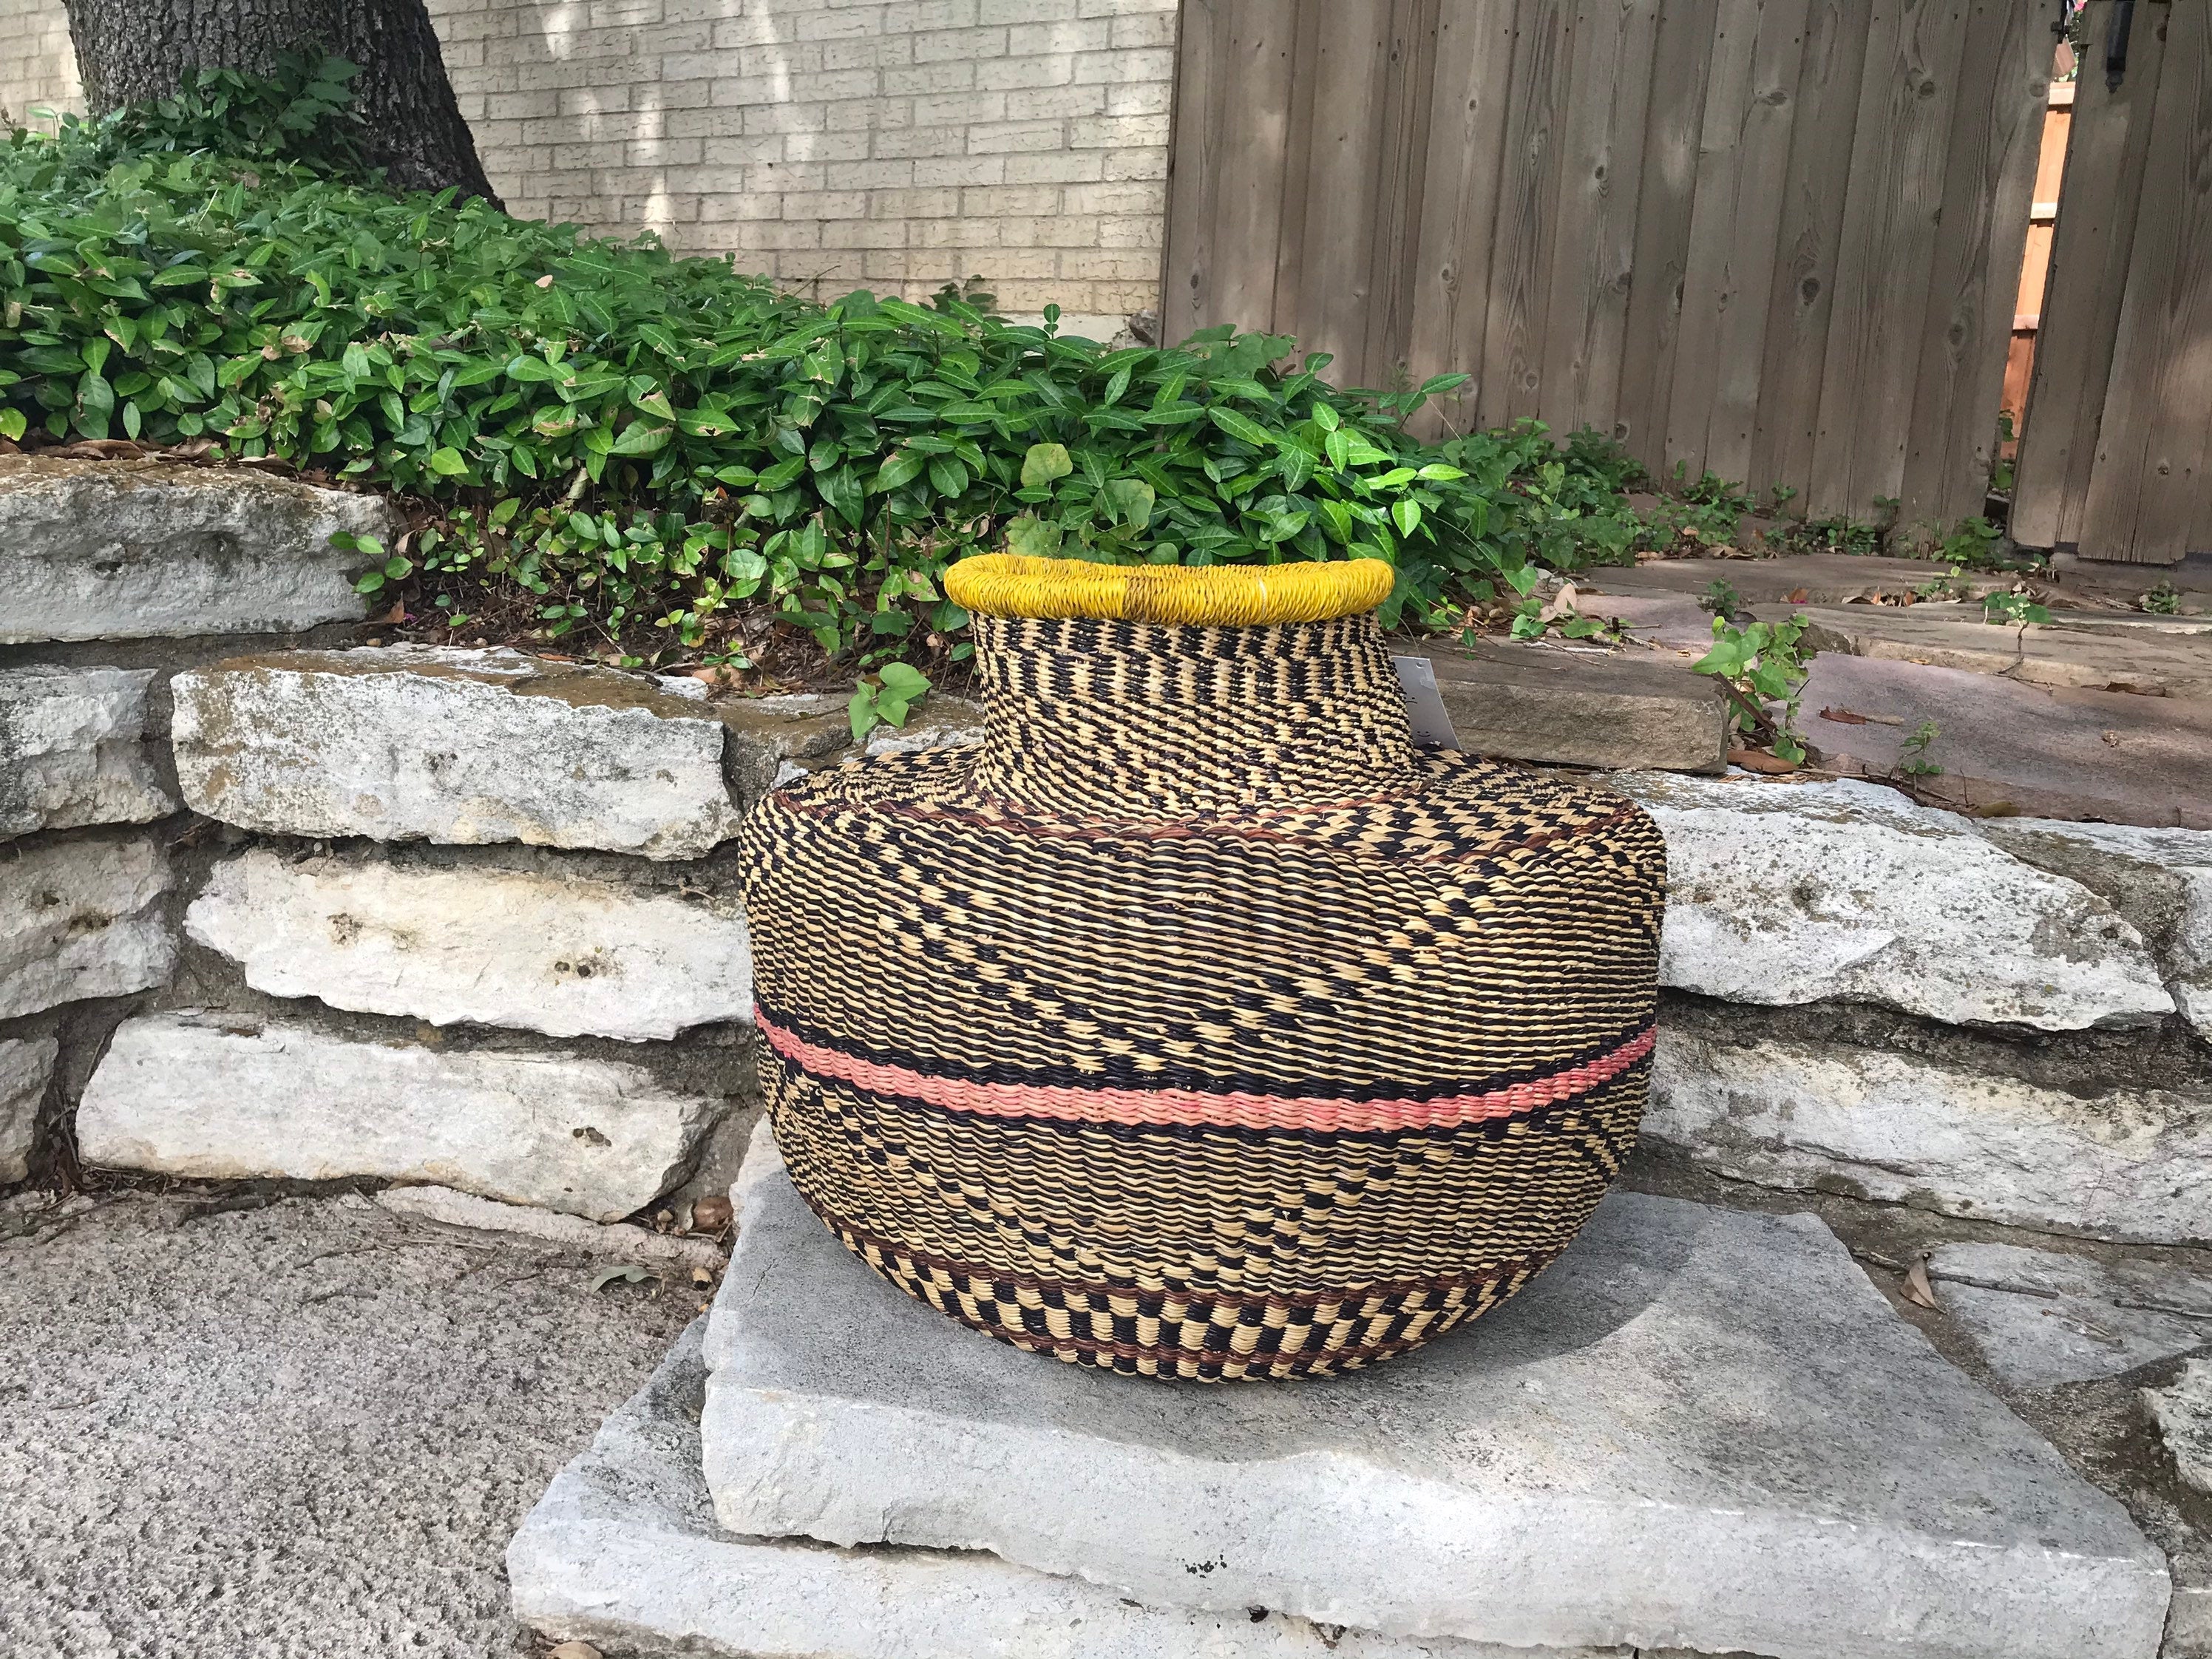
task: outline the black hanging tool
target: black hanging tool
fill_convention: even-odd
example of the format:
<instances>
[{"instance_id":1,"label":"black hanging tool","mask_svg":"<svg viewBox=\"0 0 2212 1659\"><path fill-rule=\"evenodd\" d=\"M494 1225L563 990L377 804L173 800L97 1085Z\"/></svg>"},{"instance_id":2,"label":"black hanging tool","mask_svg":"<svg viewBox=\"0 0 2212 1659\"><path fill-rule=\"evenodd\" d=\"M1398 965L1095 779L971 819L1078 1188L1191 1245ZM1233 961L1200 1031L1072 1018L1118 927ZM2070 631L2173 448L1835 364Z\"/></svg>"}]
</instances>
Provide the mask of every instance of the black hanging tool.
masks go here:
<instances>
[{"instance_id":1,"label":"black hanging tool","mask_svg":"<svg viewBox=\"0 0 2212 1659\"><path fill-rule=\"evenodd\" d=\"M2106 59L2107 90L2116 91L2124 79L2127 66L2128 52L2136 0L2112 0L2112 12L2108 29Z\"/></svg>"}]
</instances>

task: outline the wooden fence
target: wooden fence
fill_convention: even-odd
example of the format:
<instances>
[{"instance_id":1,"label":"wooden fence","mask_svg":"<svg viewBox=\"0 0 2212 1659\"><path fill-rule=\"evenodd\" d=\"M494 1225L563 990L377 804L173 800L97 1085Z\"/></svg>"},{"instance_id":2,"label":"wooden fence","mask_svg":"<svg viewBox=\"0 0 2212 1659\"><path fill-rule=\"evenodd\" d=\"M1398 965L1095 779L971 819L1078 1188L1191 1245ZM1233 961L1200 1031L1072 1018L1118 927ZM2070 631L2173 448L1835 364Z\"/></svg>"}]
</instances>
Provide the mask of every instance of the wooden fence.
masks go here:
<instances>
[{"instance_id":1,"label":"wooden fence","mask_svg":"<svg viewBox=\"0 0 2212 1659\"><path fill-rule=\"evenodd\" d=\"M2138 5L2123 77L2112 88L2103 70L2110 0L2089 7L2090 52L2076 89L2073 127L2021 447L2012 528L2025 545L2073 545L2090 557L2166 563L2212 547L2212 21L2202 0Z\"/></svg>"},{"instance_id":2,"label":"wooden fence","mask_svg":"<svg viewBox=\"0 0 2212 1659\"><path fill-rule=\"evenodd\" d=\"M1891 496L1909 519L1979 512L1989 477L2054 40L2055 0L1184 0L1163 301L1168 337L1220 322L1288 333L1337 356L1333 378L1371 386L1459 369L1476 376L1443 417L1459 428L1536 416L1560 433L1587 424L1620 436L1648 467L1795 488L1812 516L1870 517Z\"/></svg>"}]
</instances>

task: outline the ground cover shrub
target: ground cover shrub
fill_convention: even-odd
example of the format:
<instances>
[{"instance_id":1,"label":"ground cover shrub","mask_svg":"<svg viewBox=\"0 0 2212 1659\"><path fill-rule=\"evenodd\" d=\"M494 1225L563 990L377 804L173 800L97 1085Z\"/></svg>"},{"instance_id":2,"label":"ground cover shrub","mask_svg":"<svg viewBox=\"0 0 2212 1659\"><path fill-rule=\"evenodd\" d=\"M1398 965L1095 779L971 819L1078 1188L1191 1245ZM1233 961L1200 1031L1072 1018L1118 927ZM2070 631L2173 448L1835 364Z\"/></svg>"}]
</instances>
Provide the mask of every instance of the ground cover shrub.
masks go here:
<instances>
[{"instance_id":1,"label":"ground cover shrub","mask_svg":"<svg viewBox=\"0 0 2212 1659\"><path fill-rule=\"evenodd\" d=\"M1540 573L1626 556L1637 532L1619 491L1632 465L1587 434L1561 450L1536 426L1425 443L1407 434L1407 418L1457 376L1389 393L1336 388L1290 338L1212 330L1174 347L1115 349L1007 320L951 291L927 306L856 293L826 306L782 293L715 258L676 258L650 241L609 242L441 196L396 194L359 175L347 131L343 65L302 59L268 82L214 71L161 106L11 141L0 162L0 434L28 442L120 437L264 459L398 492L417 505L408 544L379 550L362 586L462 624L521 597L543 635L742 662L795 636L846 668L962 657L964 617L940 592L945 564L977 547L1193 564L1379 556L1398 568L1387 623L1453 625L1470 606L1525 601Z\"/></svg>"}]
</instances>

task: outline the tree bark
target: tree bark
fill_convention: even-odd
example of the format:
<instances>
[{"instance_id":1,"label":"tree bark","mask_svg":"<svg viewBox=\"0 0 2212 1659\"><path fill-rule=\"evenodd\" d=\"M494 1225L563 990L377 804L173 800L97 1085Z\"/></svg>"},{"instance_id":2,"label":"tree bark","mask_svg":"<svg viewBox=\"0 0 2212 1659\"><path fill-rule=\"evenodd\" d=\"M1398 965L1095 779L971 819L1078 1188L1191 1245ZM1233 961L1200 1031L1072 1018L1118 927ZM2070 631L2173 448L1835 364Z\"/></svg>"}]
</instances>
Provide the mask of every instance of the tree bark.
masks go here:
<instances>
[{"instance_id":1,"label":"tree bark","mask_svg":"<svg viewBox=\"0 0 2212 1659\"><path fill-rule=\"evenodd\" d=\"M423 0L65 0L86 96L94 115L173 94L190 66L222 67L265 75L280 52L320 47L359 66L352 85L356 107L366 120L362 149L398 188L434 191L452 186L499 206L457 104Z\"/></svg>"}]
</instances>

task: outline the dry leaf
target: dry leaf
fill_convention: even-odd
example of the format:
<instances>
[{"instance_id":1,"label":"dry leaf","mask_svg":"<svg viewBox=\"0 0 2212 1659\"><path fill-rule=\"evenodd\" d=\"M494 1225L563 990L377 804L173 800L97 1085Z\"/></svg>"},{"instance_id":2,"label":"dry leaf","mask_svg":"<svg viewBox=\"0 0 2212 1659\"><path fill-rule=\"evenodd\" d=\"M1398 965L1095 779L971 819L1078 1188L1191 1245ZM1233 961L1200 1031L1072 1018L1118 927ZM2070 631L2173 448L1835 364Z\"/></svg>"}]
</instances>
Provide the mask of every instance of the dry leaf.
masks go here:
<instances>
[{"instance_id":1,"label":"dry leaf","mask_svg":"<svg viewBox=\"0 0 2212 1659\"><path fill-rule=\"evenodd\" d=\"M2122 735L2119 732L2108 730L2100 732L2100 735L2103 743L2109 746L2118 747L2122 741Z\"/></svg>"},{"instance_id":2,"label":"dry leaf","mask_svg":"<svg viewBox=\"0 0 2212 1659\"><path fill-rule=\"evenodd\" d=\"M409 618L403 601L394 604L390 611L375 620L383 624L396 625L405 623Z\"/></svg>"},{"instance_id":3,"label":"dry leaf","mask_svg":"<svg viewBox=\"0 0 2212 1659\"><path fill-rule=\"evenodd\" d=\"M1808 602L1808 589L1802 586L1790 592L1787 602L1793 605L1802 605Z\"/></svg>"},{"instance_id":4,"label":"dry leaf","mask_svg":"<svg viewBox=\"0 0 2212 1659\"><path fill-rule=\"evenodd\" d=\"M1767 775L1780 775L1796 771L1796 764L1765 751L1738 748L1729 750L1727 757L1729 763L1748 770Z\"/></svg>"},{"instance_id":5,"label":"dry leaf","mask_svg":"<svg viewBox=\"0 0 2212 1659\"><path fill-rule=\"evenodd\" d=\"M711 1195L696 1200L692 1207L692 1231L698 1232L717 1233L728 1224L732 1212L732 1203L726 1196Z\"/></svg>"},{"instance_id":6,"label":"dry leaf","mask_svg":"<svg viewBox=\"0 0 2212 1659\"><path fill-rule=\"evenodd\" d=\"M634 1284L644 1282L649 1276L643 1266L632 1265L608 1268L598 1273L590 1282L590 1291L593 1293L599 1292L613 1283L621 1282Z\"/></svg>"},{"instance_id":7,"label":"dry leaf","mask_svg":"<svg viewBox=\"0 0 2212 1659\"><path fill-rule=\"evenodd\" d=\"M1931 1310L1938 1307L1927 1272L1927 1255L1923 1254L1916 1258L1905 1276L1902 1293L1906 1300L1917 1306Z\"/></svg>"},{"instance_id":8,"label":"dry leaf","mask_svg":"<svg viewBox=\"0 0 2212 1659\"><path fill-rule=\"evenodd\" d=\"M714 1281L714 1274L704 1267L694 1267L691 1271L690 1278L693 1284L699 1286L711 1285Z\"/></svg>"},{"instance_id":9,"label":"dry leaf","mask_svg":"<svg viewBox=\"0 0 2212 1659\"><path fill-rule=\"evenodd\" d=\"M542 289L549 289L553 285L555 278L553 274L549 273L536 280L535 285Z\"/></svg>"},{"instance_id":10,"label":"dry leaf","mask_svg":"<svg viewBox=\"0 0 2212 1659\"><path fill-rule=\"evenodd\" d=\"M1825 707L1819 711L1819 718L1825 720L1850 725L1863 725L1869 723L1869 717L1847 709L1832 707Z\"/></svg>"},{"instance_id":11,"label":"dry leaf","mask_svg":"<svg viewBox=\"0 0 2212 1659\"><path fill-rule=\"evenodd\" d=\"M603 1659L602 1651L591 1644L580 1640L570 1640L561 1643L548 1652L544 1659Z\"/></svg>"}]
</instances>

